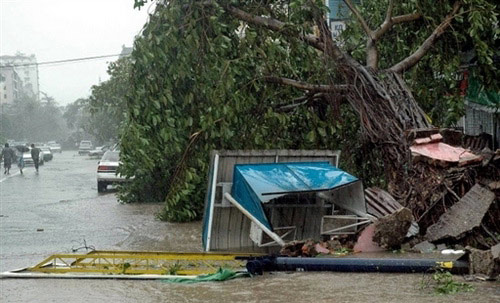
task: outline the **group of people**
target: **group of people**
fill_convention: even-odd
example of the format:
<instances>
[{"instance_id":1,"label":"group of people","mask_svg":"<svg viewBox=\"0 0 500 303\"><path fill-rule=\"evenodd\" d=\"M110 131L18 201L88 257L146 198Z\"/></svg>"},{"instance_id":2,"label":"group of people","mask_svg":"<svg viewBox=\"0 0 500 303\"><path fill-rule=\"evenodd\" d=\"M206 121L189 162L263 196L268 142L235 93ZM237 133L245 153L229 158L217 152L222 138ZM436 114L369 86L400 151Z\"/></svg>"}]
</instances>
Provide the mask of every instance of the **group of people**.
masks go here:
<instances>
[{"instance_id":1,"label":"group of people","mask_svg":"<svg viewBox=\"0 0 500 303\"><path fill-rule=\"evenodd\" d=\"M16 154L15 150L10 147L8 143L6 143L0 155L0 162L3 158L4 164L4 174L10 174L10 171L12 164L17 162L21 174L23 174L23 169L25 165L23 155L24 149L20 150L18 149L21 153L19 157ZM37 173L39 169L40 149L36 148L34 144L31 144L31 157L33 160L36 171ZM26 149L29 148L22 146Z\"/></svg>"}]
</instances>

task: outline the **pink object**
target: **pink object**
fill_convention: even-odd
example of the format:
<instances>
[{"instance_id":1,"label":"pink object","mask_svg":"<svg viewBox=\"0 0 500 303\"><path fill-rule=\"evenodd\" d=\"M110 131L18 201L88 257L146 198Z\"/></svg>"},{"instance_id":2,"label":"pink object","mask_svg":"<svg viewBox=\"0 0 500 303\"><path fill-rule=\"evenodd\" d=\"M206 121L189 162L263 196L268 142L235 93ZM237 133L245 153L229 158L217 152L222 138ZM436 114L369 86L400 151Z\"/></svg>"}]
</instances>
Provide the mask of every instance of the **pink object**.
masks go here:
<instances>
[{"instance_id":1,"label":"pink object","mask_svg":"<svg viewBox=\"0 0 500 303\"><path fill-rule=\"evenodd\" d=\"M315 248L316 252L324 254L329 254L330 252L330 251L318 243L315 246Z\"/></svg>"},{"instance_id":2,"label":"pink object","mask_svg":"<svg viewBox=\"0 0 500 303\"><path fill-rule=\"evenodd\" d=\"M385 251L385 249L381 248L377 243L373 242L373 238L375 230L375 224L371 224L365 228L360 234L356 243L354 247L354 251L357 252L376 252Z\"/></svg>"},{"instance_id":3,"label":"pink object","mask_svg":"<svg viewBox=\"0 0 500 303\"><path fill-rule=\"evenodd\" d=\"M419 145L414 145L410 147L411 152L414 154L423 156L437 160L449 162L459 162L465 160L469 162L474 161L481 161L481 157L473 154L470 152L460 147L456 147L440 142L435 143L431 143Z\"/></svg>"},{"instance_id":4,"label":"pink object","mask_svg":"<svg viewBox=\"0 0 500 303\"><path fill-rule=\"evenodd\" d=\"M438 142L442 141L443 138L441 134L438 133L430 136L431 142Z\"/></svg>"},{"instance_id":5,"label":"pink object","mask_svg":"<svg viewBox=\"0 0 500 303\"><path fill-rule=\"evenodd\" d=\"M414 144L418 144L417 145L429 143L431 142L431 139L428 137L424 137L426 138L422 138L416 139L414 140Z\"/></svg>"}]
</instances>

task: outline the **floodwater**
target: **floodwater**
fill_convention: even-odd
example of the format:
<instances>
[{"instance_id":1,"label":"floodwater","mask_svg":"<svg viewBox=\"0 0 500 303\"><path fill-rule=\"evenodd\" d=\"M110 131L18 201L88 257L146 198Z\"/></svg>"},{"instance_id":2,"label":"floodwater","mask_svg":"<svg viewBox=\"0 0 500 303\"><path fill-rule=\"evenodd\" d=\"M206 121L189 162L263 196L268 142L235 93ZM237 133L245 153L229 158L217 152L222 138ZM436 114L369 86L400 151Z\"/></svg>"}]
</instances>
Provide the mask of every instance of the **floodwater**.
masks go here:
<instances>
[{"instance_id":1,"label":"floodwater","mask_svg":"<svg viewBox=\"0 0 500 303\"><path fill-rule=\"evenodd\" d=\"M95 175L97 160L69 151L54 155L54 160L40 167L40 173L36 174L33 168L26 168L23 176L13 170L11 176L0 175L0 272L33 265L54 253L70 252L86 245L99 250L122 250L201 251L201 223L173 224L156 220L155 215L162 206L158 204L119 204L113 192L102 194L97 193ZM326 302L458 302L500 302L500 283L472 283L476 288L475 292L441 296L434 295L431 290L420 290L421 280L429 278L420 274L394 274L312 273L295 272L291 273L275 273L223 282L211 282L187 285L166 283L161 281L113 280L25 279L0 279L0 302L237 302L298 302L303 301ZM456 277L457 281L463 281L462 277Z\"/></svg>"}]
</instances>

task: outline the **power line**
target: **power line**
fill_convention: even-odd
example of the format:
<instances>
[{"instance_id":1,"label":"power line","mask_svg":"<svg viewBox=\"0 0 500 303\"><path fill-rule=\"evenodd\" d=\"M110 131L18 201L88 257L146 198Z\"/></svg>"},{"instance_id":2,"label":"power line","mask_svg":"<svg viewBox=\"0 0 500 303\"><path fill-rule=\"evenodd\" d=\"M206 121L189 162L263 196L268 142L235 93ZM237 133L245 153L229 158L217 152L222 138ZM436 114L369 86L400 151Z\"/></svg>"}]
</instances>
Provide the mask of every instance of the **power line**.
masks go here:
<instances>
[{"instance_id":1,"label":"power line","mask_svg":"<svg viewBox=\"0 0 500 303\"><path fill-rule=\"evenodd\" d=\"M82 61L97 59L120 56L122 54L113 54L111 55L103 55L99 56L85 57L69 59L61 60L49 61L37 63L28 63L20 64L4 65L0 66L0 68L6 68L21 67L38 65L38 66L42 65L55 64L62 63L66 63Z\"/></svg>"}]
</instances>

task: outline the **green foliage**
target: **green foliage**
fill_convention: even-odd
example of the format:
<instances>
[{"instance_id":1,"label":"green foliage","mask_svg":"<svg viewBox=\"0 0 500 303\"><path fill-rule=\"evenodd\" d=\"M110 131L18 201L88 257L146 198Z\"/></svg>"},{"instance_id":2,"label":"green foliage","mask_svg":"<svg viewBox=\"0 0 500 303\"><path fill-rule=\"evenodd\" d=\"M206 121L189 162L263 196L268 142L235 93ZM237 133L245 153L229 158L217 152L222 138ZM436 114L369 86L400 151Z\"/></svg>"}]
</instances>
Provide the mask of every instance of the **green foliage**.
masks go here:
<instances>
[{"instance_id":1,"label":"green foliage","mask_svg":"<svg viewBox=\"0 0 500 303\"><path fill-rule=\"evenodd\" d=\"M472 69L476 71L481 82L491 89L498 90L499 71L493 62L494 55L499 56L498 41L500 30L498 26L498 10L493 0L469 0L464 2L458 16L454 20L452 26L442 35L429 53L412 69L405 73L405 78L415 97L424 110L430 117L434 126L451 126L463 115L463 98L459 94L458 84L464 69ZM397 16L417 12L423 15L421 19L407 23L395 25L392 30L385 34L377 44L380 52L380 69L388 68L401 60L418 49L422 43L442 21L450 11L454 1L410 0L395 4L393 15ZM361 62L365 62L366 37L357 20L351 19L342 35L345 47L353 56ZM360 10L372 29L376 29L384 21L388 0L383 1L363 1Z\"/></svg>"},{"instance_id":2,"label":"green foliage","mask_svg":"<svg viewBox=\"0 0 500 303\"><path fill-rule=\"evenodd\" d=\"M63 116L66 121L69 131L69 137L66 144L73 146L78 143L82 140L96 140L91 134L91 129L93 128L91 119L92 117L89 108L89 99L81 98L66 106Z\"/></svg>"},{"instance_id":3,"label":"green foliage","mask_svg":"<svg viewBox=\"0 0 500 303\"><path fill-rule=\"evenodd\" d=\"M130 58L125 57L109 64L108 68L108 72L110 79L97 85L92 86L91 96L89 97L88 110L91 114L87 129L99 142L117 141L122 124L125 120L126 112L126 98L130 89L130 75L131 63Z\"/></svg>"},{"instance_id":4,"label":"green foliage","mask_svg":"<svg viewBox=\"0 0 500 303\"><path fill-rule=\"evenodd\" d=\"M170 265L167 269L166 274L171 275L176 275L182 268L182 264L181 264L178 262L175 263Z\"/></svg>"},{"instance_id":5,"label":"green foliage","mask_svg":"<svg viewBox=\"0 0 500 303\"><path fill-rule=\"evenodd\" d=\"M472 292L476 289L471 285L467 283L454 281L453 276L449 271L438 270L432 274L431 279L427 280L423 279L419 288L424 289L432 288L436 294L440 295L444 295L453 294L461 292Z\"/></svg>"},{"instance_id":6,"label":"green foliage","mask_svg":"<svg viewBox=\"0 0 500 303\"><path fill-rule=\"evenodd\" d=\"M122 138L123 174L135 177L133 181L121 190L121 199L126 202L137 201L145 202L166 200L165 210L159 217L165 220L182 221L200 218L206 187L206 180L210 151L215 149L316 148L338 148L337 126L332 110L326 105L298 107L288 112L279 111L280 106L291 104L289 100L301 96L301 92L285 87L268 86L261 80L262 76L277 72L284 76L303 79L315 83L323 82L327 74L317 53L299 41L283 41L278 34L270 34L263 29L247 27L241 28L241 24L228 16L219 5L205 6L200 1L171 1L166 5L158 5L155 13L145 27L141 37L136 40L133 54L132 81L133 90L128 101L128 119ZM306 20L301 6L290 11L289 17L299 24L298 31L312 31L312 23ZM263 13L270 10L269 6L262 6L257 2L251 2L250 7Z\"/></svg>"},{"instance_id":7,"label":"green foliage","mask_svg":"<svg viewBox=\"0 0 500 303\"><path fill-rule=\"evenodd\" d=\"M127 269L129 269L131 266L131 264L127 262L123 264L122 267L122 274L125 274Z\"/></svg>"},{"instance_id":8,"label":"green foliage","mask_svg":"<svg viewBox=\"0 0 500 303\"><path fill-rule=\"evenodd\" d=\"M324 1L289 0L275 1L216 1L174 0L156 4L156 10L135 42L130 73L130 92L127 96L126 119L121 137L123 166L120 173L135 179L120 189L120 199L125 202L165 201L165 209L160 215L161 220L184 221L200 218L203 206L210 150L216 149L265 149L269 148L312 149L343 149L344 168L364 179L367 184L383 184L384 170L379 158L373 156L369 147L359 140L359 118L352 111L342 106L339 114L339 103L311 101L284 111L283 106L292 104L303 93L292 88L270 84L263 81L263 76L276 75L317 84L325 84L338 77L331 63L323 59L319 52L298 39L241 22L226 12L225 7L230 3L254 15L271 16L287 24L283 32L312 34L314 27L311 17L315 11L325 12ZM461 65L460 52L484 43L487 47L478 51L480 64L487 63L491 55L491 34L496 18L491 1L481 0L465 1L463 16L423 60L405 76L423 108L432 116L435 125L450 123L457 119L462 108L455 93L457 68ZM379 43L381 68L386 68L400 61L418 48L452 7L449 1L411 0L396 3L394 10L395 15L419 11L425 16L418 21L396 25ZM355 20L345 32L343 46L358 61L363 62L366 40ZM361 11L373 29L383 22L388 1L364 1ZM135 7L140 7L149 1L135 0ZM470 12L478 11L482 16L470 17ZM496 73L495 68L490 66L487 71Z\"/></svg>"}]
</instances>

